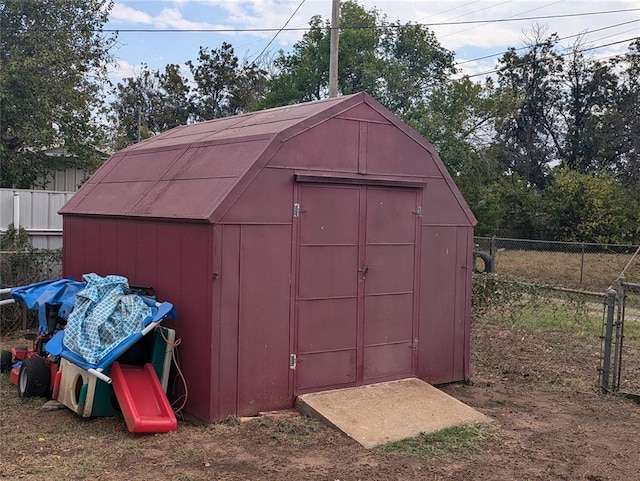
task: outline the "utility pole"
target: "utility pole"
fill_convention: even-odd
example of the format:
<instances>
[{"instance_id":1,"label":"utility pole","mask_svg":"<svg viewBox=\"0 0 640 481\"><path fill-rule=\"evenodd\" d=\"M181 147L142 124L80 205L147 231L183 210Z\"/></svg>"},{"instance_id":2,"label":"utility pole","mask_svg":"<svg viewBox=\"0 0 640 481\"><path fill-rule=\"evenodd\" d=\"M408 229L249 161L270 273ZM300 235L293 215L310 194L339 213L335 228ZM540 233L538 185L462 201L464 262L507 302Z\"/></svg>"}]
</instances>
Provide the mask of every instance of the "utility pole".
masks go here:
<instances>
[{"instance_id":1,"label":"utility pole","mask_svg":"<svg viewBox=\"0 0 640 481\"><path fill-rule=\"evenodd\" d=\"M137 139L136 143L140 143L141 139L141 103L139 100L136 105L136 115L137 135Z\"/></svg>"},{"instance_id":2,"label":"utility pole","mask_svg":"<svg viewBox=\"0 0 640 481\"><path fill-rule=\"evenodd\" d=\"M332 0L332 14L331 25L330 48L329 84L329 97L332 98L337 97L338 93L338 55L339 33L340 1L341 0Z\"/></svg>"}]
</instances>

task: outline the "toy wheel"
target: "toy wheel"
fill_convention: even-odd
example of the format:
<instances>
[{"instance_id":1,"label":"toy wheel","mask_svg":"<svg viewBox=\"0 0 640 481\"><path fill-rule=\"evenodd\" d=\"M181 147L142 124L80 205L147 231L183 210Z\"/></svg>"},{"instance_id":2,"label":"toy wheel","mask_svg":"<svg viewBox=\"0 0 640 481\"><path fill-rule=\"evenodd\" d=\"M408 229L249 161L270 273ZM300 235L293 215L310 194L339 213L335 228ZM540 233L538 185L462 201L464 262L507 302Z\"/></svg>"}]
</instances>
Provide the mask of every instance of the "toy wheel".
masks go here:
<instances>
[{"instance_id":1,"label":"toy wheel","mask_svg":"<svg viewBox=\"0 0 640 481\"><path fill-rule=\"evenodd\" d=\"M2 350L0 353L0 373L4 373L10 371L13 363L13 359L12 354L10 351Z\"/></svg>"},{"instance_id":2,"label":"toy wheel","mask_svg":"<svg viewBox=\"0 0 640 481\"><path fill-rule=\"evenodd\" d=\"M17 389L19 397L32 397L30 396L46 397L49 385L49 378L50 374L48 365L46 360L38 357L32 357L24 360L21 366L19 373Z\"/></svg>"}]
</instances>

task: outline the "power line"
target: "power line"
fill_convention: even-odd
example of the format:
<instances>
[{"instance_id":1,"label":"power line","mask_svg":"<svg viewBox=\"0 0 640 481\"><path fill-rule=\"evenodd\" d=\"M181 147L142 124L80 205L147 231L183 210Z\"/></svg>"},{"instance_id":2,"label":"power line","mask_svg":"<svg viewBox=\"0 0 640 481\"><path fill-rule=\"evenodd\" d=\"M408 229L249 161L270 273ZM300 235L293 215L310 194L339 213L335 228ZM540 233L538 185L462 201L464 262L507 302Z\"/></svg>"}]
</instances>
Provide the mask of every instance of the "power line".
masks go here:
<instances>
[{"instance_id":1,"label":"power line","mask_svg":"<svg viewBox=\"0 0 640 481\"><path fill-rule=\"evenodd\" d=\"M301 28L301 27L286 28L222 28L188 29L105 29L99 30L99 32L114 33L250 33L269 32L296 31L309 31L308 27ZM639 8L626 9L566 14L499 19L478 20L453 22L439 22L415 24L426 27L456 25L465 25L525 21L590 16L640 11L640 7ZM356 26L341 28L341 30L363 30L380 28L380 26ZM403 26L391 24L386 26L390 28L400 28Z\"/></svg>"},{"instance_id":2,"label":"power line","mask_svg":"<svg viewBox=\"0 0 640 481\"><path fill-rule=\"evenodd\" d=\"M286 27L295 15L305 2L307 0L302 0L299 4L297 8L295 10L287 20L281 29L280 28L256 58L253 62L257 62L264 53L273 42L276 38Z\"/></svg>"},{"instance_id":3,"label":"power line","mask_svg":"<svg viewBox=\"0 0 640 481\"><path fill-rule=\"evenodd\" d=\"M470 15L476 13L490 9L509 3L513 0L507 0L497 4L493 4L473 11L450 18L444 21L450 21Z\"/></svg>"},{"instance_id":4,"label":"power line","mask_svg":"<svg viewBox=\"0 0 640 481\"><path fill-rule=\"evenodd\" d=\"M418 21L425 19L423 18L433 17L444 14L457 9L473 4L477 3L481 0L474 0L467 3L454 7L448 9L422 18L418 19Z\"/></svg>"},{"instance_id":5,"label":"power line","mask_svg":"<svg viewBox=\"0 0 640 481\"><path fill-rule=\"evenodd\" d=\"M567 0L559 0L555 2L538 7L506 17L506 19L500 19L505 20L513 18L518 15L522 15L534 11L546 8L559 3L562 3ZM440 39L444 38L474 29L482 27L484 25L477 25L472 27L455 32L442 36L437 37ZM502 4L497 4L500 5Z\"/></svg>"},{"instance_id":6,"label":"power line","mask_svg":"<svg viewBox=\"0 0 640 481\"><path fill-rule=\"evenodd\" d=\"M588 30L584 32L567 36L565 37L558 38L559 41L582 36L583 35L597 32L621 26L626 25L640 21L640 19L637 19L629 21L620 23L605 27L600 28L593 30ZM477 61L500 56L508 52L506 51L497 53L483 56L472 59L462 61L455 64L456 66L465 64ZM525 46L514 49L514 51L518 51L523 50L530 48L530 46ZM625 31L620 33L626 33Z\"/></svg>"},{"instance_id":7,"label":"power line","mask_svg":"<svg viewBox=\"0 0 640 481\"><path fill-rule=\"evenodd\" d=\"M623 40L586 48L578 50L576 50L575 53L580 53L598 49L606 47L623 43L635 41L640 39L640 37L634 37ZM488 74L499 72L502 68L496 68L489 71L484 72L476 74L468 75L463 76L469 78L490 75ZM526 62L522 62L513 66L517 67L522 66L527 64L536 62L537 60ZM567 53L557 55L560 57L564 57L572 55L574 52L572 51Z\"/></svg>"}]
</instances>

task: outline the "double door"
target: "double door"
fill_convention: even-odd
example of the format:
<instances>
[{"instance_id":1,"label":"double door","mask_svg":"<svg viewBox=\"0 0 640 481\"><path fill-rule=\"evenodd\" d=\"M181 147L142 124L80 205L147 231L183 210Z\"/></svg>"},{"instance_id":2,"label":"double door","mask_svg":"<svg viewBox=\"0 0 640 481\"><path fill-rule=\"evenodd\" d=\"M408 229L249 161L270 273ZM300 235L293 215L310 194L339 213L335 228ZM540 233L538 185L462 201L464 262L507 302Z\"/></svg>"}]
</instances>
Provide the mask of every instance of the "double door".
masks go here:
<instances>
[{"instance_id":1,"label":"double door","mask_svg":"<svg viewBox=\"0 0 640 481\"><path fill-rule=\"evenodd\" d=\"M297 184L296 264L294 326L292 366L294 370L294 390L296 394L340 387L346 387L412 376L417 366L416 300L417 266L417 237L419 233L419 191L415 189L355 185Z\"/></svg>"}]
</instances>

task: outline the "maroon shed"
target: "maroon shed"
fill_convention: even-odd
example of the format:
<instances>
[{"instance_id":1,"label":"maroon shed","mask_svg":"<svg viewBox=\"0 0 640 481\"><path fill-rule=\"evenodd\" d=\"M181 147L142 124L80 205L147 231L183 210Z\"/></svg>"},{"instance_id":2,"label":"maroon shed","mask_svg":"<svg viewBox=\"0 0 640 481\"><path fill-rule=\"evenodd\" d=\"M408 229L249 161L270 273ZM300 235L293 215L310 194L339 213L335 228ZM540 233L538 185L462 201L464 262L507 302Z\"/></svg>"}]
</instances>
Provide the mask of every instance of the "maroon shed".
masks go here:
<instances>
[{"instance_id":1,"label":"maroon shed","mask_svg":"<svg viewBox=\"0 0 640 481\"><path fill-rule=\"evenodd\" d=\"M468 375L472 249L474 217L432 146L364 92L358 94L179 127L114 154L61 210L64 220L64 272L77 278L87 272L123 274L134 284L153 286L160 298L173 301L180 316L174 325L181 340L180 360L189 388L188 413L207 421L289 407L298 394L415 376L435 384L462 380Z\"/></svg>"}]
</instances>

